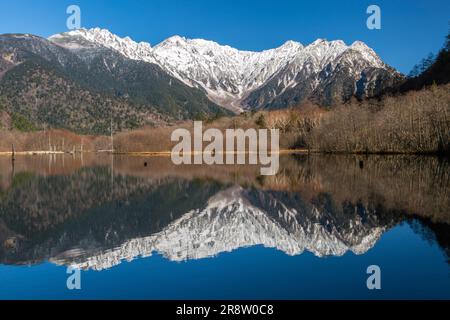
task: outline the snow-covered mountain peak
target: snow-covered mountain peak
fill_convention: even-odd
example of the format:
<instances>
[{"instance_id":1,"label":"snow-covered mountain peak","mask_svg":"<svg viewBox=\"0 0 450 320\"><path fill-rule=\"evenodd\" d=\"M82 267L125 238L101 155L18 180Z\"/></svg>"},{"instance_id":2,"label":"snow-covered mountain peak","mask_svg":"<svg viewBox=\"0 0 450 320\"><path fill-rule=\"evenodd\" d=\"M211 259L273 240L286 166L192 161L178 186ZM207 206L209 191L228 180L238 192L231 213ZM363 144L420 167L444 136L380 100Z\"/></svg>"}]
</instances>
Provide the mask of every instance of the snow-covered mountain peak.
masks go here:
<instances>
[{"instance_id":1,"label":"snow-covered mountain peak","mask_svg":"<svg viewBox=\"0 0 450 320\"><path fill-rule=\"evenodd\" d=\"M71 49L88 49L105 47L119 52L130 59L139 60L143 60L149 62L154 62L151 56L152 49L150 43L142 42L138 43L134 41L129 37L122 38L112 33L108 29L93 28L91 29L80 29L54 35L48 38L50 41Z\"/></svg>"},{"instance_id":2,"label":"snow-covered mountain peak","mask_svg":"<svg viewBox=\"0 0 450 320\"><path fill-rule=\"evenodd\" d=\"M361 41L356 41L348 48L358 51L363 56L365 60L369 61L372 65L373 67L382 68L386 68L386 66L380 58L375 52L374 50Z\"/></svg>"},{"instance_id":3,"label":"snow-covered mountain peak","mask_svg":"<svg viewBox=\"0 0 450 320\"><path fill-rule=\"evenodd\" d=\"M360 41L357 40L352 43L350 47L354 49L363 50L372 50L371 48L367 46L364 42Z\"/></svg>"},{"instance_id":4,"label":"snow-covered mountain peak","mask_svg":"<svg viewBox=\"0 0 450 320\"><path fill-rule=\"evenodd\" d=\"M354 68L350 71L355 78L353 85L361 78L364 68L371 67L387 71L387 67L374 51L361 41L356 41L349 47L342 40L328 41L321 38L306 46L294 41L288 41L279 47L258 52L239 50L230 46L203 39L188 39L178 35L170 37L154 47L145 42L137 43L128 37L122 38L105 29L94 28L76 30L52 36L49 40L73 50L84 49L94 49L104 47L117 51L128 58L156 64L172 76L177 78L189 86L201 88L205 91L211 100L234 111L240 111L247 107L260 107L262 102L268 103L282 95L288 90L294 90L301 83L311 82L307 91L314 90L326 80L319 77L323 70L333 70L345 52L345 58ZM255 92L266 88L266 98L257 98L248 103L247 98ZM328 71L326 73L332 78L333 74ZM272 88L276 82L277 89Z\"/></svg>"},{"instance_id":5,"label":"snow-covered mountain peak","mask_svg":"<svg viewBox=\"0 0 450 320\"><path fill-rule=\"evenodd\" d=\"M322 57L323 56L335 56L340 53L344 51L348 48L345 43L341 40L328 41L321 39L315 41L309 45L305 47L305 50L311 54Z\"/></svg>"},{"instance_id":6,"label":"snow-covered mountain peak","mask_svg":"<svg viewBox=\"0 0 450 320\"><path fill-rule=\"evenodd\" d=\"M344 42L340 40L332 41L328 41L323 39L319 39L308 45L296 55L294 59L290 62L289 73L283 77L287 87L296 85L297 82L294 82L298 74L302 72L306 72L311 75L320 73L328 64L332 62L340 55L348 49L348 48Z\"/></svg>"},{"instance_id":7,"label":"snow-covered mountain peak","mask_svg":"<svg viewBox=\"0 0 450 320\"><path fill-rule=\"evenodd\" d=\"M317 39L310 44L309 46L314 46L319 45L324 43L328 43L326 39L320 38Z\"/></svg>"},{"instance_id":8,"label":"snow-covered mountain peak","mask_svg":"<svg viewBox=\"0 0 450 320\"><path fill-rule=\"evenodd\" d=\"M293 48L302 49L303 47L304 46L300 43L295 41L289 40L285 42L280 48Z\"/></svg>"},{"instance_id":9,"label":"snow-covered mountain peak","mask_svg":"<svg viewBox=\"0 0 450 320\"><path fill-rule=\"evenodd\" d=\"M186 38L176 35L175 35L166 39L157 45L156 46L155 48L160 47L167 47L176 45L177 46L184 45L186 42Z\"/></svg>"}]
</instances>

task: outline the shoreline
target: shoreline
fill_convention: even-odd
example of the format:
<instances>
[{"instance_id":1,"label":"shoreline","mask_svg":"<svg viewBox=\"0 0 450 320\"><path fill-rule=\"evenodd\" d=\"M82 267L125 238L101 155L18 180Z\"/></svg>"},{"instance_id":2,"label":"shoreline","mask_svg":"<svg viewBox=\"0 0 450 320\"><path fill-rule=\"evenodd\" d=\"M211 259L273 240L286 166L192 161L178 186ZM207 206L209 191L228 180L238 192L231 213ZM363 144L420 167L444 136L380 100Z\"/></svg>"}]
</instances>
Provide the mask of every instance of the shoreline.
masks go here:
<instances>
[{"instance_id":1,"label":"shoreline","mask_svg":"<svg viewBox=\"0 0 450 320\"><path fill-rule=\"evenodd\" d=\"M101 150L99 151L68 152L60 151L17 151L13 153L12 151L0 151L0 156L7 157L11 157L14 153L14 156L25 156L48 155L61 155L92 154L112 154L117 155L138 156L161 157L171 157L171 151L129 151L123 152L119 151L115 152ZM433 156L448 156L448 154L444 154L437 152L406 152L402 151L394 152L354 152L332 151L326 151L302 149L283 149L276 152L281 155L292 154L308 154L337 155L400 155ZM219 154L250 154L250 151L240 152L232 151L234 152L222 152ZM193 155L199 154L199 152L186 152L186 154Z\"/></svg>"},{"instance_id":2,"label":"shoreline","mask_svg":"<svg viewBox=\"0 0 450 320\"><path fill-rule=\"evenodd\" d=\"M67 154L65 153L67 152L59 151L16 151L14 152L10 151L0 152L0 156L10 156L15 155L13 156L24 155L44 155L63 154ZM70 153L66 153L68 154L70 154Z\"/></svg>"},{"instance_id":3,"label":"shoreline","mask_svg":"<svg viewBox=\"0 0 450 320\"><path fill-rule=\"evenodd\" d=\"M13 153L12 151L0 151L0 156L11 156L14 154L15 156L42 155L62 155L66 154L70 155L81 154L110 154L119 155L142 156L170 156L172 151L148 151L124 152L116 151L118 152L104 151L89 151L77 152L51 151L17 151ZM284 149L277 152L280 154L307 153L310 152L306 149ZM245 152L231 152L231 153L236 154L247 154L251 153L247 151ZM195 155L199 152L187 152L185 154ZM220 154L229 154L230 152L221 152Z\"/></svg>"}]
</instances>

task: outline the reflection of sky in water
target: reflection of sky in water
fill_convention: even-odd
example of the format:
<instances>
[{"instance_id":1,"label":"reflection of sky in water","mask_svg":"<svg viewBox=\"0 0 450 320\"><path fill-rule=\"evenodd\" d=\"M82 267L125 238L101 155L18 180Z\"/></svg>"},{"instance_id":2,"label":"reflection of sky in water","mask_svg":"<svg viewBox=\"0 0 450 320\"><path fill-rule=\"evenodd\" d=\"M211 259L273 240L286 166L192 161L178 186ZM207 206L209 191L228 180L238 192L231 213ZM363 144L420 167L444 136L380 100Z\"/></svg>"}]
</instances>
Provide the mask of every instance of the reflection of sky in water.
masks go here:
<instances>
[{"instance_id":1,"label":"reflection of sky in water","mask_svg":"<svg viewBox=\"0 0 450 320\"><path fill-rule=\"evenodd\" d=\"M149 167L144 167L142 158L116 157L87 157L82 160L69 157L63 161L41 157L19 158L13 171L7 158L0 158L0 298L210 298L247 299L272 298L450 298L450 287L448 197L450 172L448 163L431 157L364 157L364 167L353 157L281 157L281 171L276 177L259 178L256 167L216 167L195 166L188 168L175 167L163 158L146 159ZM66 264L77 264L92 270L82 272L82 291L66 290ZM382 291L368 291L366 285L368 265L380 265L382 273Z\"/></svg>"},{"instance_id":2,"label":"reflection of sky in water","mask_svg":"<svg viewBox=\"0 0 450 320\"><path fill-rule=\"evenodd\" d=\"M48 263L32 267L0 266L0 298L112 298L123 299L160 298L164 299L211 298L235 299L242 298L333 298L450 298L450 269L445 256L436 244L431 244L412 231L408 224L403 224L386 233L375 246L364 255L359 256L349 253L342 257L318 258L309 253L291 257L279 251L258 246L221 254L217 257L183 262L172 262L158 255L121 264L109 270L98 272L94 271L82 272L82 291L68 291L65 286L67 277L65 267L58 267ZM373 264L380 265L382 273L382 291L369 291L366 287L366 267Z\"/></svg>"}]
</instances>

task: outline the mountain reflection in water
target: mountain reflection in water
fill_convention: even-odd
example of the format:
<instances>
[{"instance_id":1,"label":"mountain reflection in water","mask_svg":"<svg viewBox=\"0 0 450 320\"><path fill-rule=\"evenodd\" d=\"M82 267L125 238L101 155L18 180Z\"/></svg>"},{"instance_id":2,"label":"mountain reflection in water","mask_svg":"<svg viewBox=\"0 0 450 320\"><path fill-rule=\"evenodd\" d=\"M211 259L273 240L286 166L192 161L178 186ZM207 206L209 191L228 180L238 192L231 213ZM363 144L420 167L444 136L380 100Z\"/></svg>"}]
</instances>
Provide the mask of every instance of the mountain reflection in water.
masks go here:
<instances>
[{"instance_id":1,"label":"mountain reflection in water","mask_svg":"<svg viewBox=\"0 0 450 320\"><path fill-rule=\"evenodd\" d=\"M47 261L60 265L75 265L84 269L103 270L120 264L122 260L150 256L156 252L173 261L180 261L210 257L240 248L260 245L276 249L293 256L308 251L319 257L341 256L348 252L360 255L370 251L385 232L402 223L407 223L426 240L437 244L450 257L450 169L448 160L430 157L396 156L339 156L307 155L283 156L280 160L280 172L275 176L261 177L257 166L175 166L165 157L156 158L88 155L74 156L49 156L19 157L12 167L10 158L0 158L0 263L6 265L32 265Z\"/></svg>"}]
</instances>

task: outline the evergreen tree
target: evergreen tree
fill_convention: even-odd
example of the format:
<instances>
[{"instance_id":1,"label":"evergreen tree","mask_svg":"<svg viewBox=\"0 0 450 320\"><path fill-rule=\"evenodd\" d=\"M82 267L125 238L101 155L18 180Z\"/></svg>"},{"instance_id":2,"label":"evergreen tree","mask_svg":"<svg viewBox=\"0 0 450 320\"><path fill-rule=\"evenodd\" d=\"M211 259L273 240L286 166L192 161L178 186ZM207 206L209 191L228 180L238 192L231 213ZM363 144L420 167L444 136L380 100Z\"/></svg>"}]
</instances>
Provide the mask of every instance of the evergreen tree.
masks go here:
<instances>
[{"instance_id":1,"label":"evergreen tree","mask_svg":"<svg viewBox=\"0 0 450 320\"><path fill-rule=\"evenodd\" d=\"M408 75L409 78L413 78L417 77L420 73L420 68L418 64L416 64L412 69Z\"/></svg>"}]
</instances>

